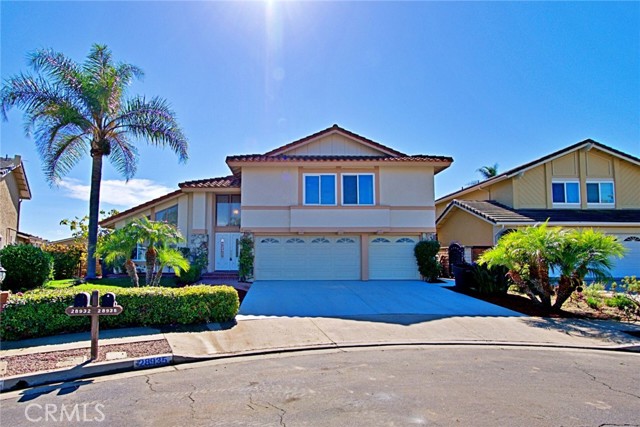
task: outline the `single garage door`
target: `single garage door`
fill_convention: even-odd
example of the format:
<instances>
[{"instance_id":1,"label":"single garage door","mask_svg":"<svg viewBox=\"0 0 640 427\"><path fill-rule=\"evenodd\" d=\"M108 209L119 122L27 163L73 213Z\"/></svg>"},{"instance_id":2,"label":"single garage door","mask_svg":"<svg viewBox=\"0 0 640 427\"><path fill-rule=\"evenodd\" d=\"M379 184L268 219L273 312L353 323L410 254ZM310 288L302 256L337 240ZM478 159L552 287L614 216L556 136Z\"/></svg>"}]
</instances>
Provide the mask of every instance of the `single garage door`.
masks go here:
<instances>
[{"instance_id":1,"label":"single garage door","mask_svg":"<svg viewBox=\"0 0 640 427\"><path fill-rule=\"evenodd\" d=\"M633 276L640 277L640 235L617 235L618 240L626 247L627 251L623 259L614 259L615 266L612 270L612 276L615 278L621 278L627 276Z\"/></svg>"},{"instance_id":2,"label":"single garage door","mask_svg":"<svg viewBox=\"0 0 640 427\"><path fill-rule=\"evenodd\" d=\"M374 280L376 279L391 280L407 280L420 279L414 254L414 248L418 240L415 236L393 236L377 237L370 237L369 248L369 278Z\"/></svg>"},{"instance_id":3,"label":"single garage door","mask_svg":"<svg viewBox=\"0 0 640 427\"><path fill-rule=\"evenodd\" d=\"M260 280L360 280L360 237L344 236L261 236L256 238L255 255L255 279Z\"/></svg>"}]
</instances>

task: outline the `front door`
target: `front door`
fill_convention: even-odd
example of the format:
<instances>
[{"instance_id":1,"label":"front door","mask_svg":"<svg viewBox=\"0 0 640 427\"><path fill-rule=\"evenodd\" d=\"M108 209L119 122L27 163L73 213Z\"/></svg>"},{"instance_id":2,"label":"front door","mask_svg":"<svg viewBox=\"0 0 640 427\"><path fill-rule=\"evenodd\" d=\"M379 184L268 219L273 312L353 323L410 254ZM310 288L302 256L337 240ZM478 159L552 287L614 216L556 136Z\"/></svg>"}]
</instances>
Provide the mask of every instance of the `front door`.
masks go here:
<instances>
[{"instance_id":1,"label":"front door","mask_svg":"<svg viewBox=\"0 0 640 427\"><path fill-rule=\"evenodd\" d=\"M241 233L216 233L215 242L215 271L234 271L238 270L238 263L240 248L240 241Z\"/></svg>"}]
</instances>

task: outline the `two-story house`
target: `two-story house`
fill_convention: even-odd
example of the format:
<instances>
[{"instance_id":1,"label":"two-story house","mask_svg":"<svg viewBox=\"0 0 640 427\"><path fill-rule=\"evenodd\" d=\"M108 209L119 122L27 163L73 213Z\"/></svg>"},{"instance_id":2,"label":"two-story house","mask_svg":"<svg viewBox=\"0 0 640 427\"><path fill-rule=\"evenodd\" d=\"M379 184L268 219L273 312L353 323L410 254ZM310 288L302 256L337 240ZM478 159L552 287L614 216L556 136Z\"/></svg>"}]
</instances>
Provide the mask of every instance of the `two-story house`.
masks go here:
<instances>
[{"instance_id":1,"label":"two-story house","mask_svg":"<svg viewBox=\"0 0 640 427\"><path fill-rule=\"evenodd\" d=\"M612 276L619 277L631 275L640 276L640 159L592 140L585 140L471 186L445 196L436 200L437 228L438 238L444 247L457 242L466 248L465 259L470 262L485 249L494 245L503 234L520 227L533 225L549 220L549 225L576 228L594 228L615 236L628 248L625 258L616 261Z\"/></svg>"},{"instance_id":2,"label":"two-story house","mask_svg":"<svg viewBox=\"0 0 640 427\"><path fill-rule=\"evenodd\" d=\"M20 212L22 200L31 200L31 193L22 161L20 156L0 158L0 248L10 244L14 244L21 241L25 241L25 237L34 237L19 232Z\"/></svg>"},{"instance_id":3,"label":"two-story house","mask_svg":"<svg viewBox=\"0 0 640 427\"><path fill-rule=\"evenodd\" d=\"M369 279L419 279L413 248L418 240L435 237L434 175L448 167L453 161L450 157L426 155L408 155L335 125L319 132L262 154L230 156L225 160L233 175L225 177L183 182L176 191L106 219L101 224L108 227L120 227L136 217L142 216L174 223L188 239L189 246L207 247L209 256L209 271L233 271L238 269L239 241L242 233L251 233L255 244L254 276L256 280Z\"/></svg>"}]
</instances>

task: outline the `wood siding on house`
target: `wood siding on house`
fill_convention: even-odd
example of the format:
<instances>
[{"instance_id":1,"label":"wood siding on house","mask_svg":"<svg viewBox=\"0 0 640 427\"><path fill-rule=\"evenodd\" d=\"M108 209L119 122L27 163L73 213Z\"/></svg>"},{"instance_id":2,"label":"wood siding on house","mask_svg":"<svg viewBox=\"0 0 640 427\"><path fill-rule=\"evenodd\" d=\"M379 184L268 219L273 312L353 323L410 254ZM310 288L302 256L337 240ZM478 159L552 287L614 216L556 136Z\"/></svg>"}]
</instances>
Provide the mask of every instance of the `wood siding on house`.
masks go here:
<instances>
[{"instance_id":1,"label":"wood siding on house","mask_svg":"<svg viewBox=\"0 0 640 427\"><path fill-rule=\"evenodd\" d=\"M546 208L547 197L547 186L545 174L545 168L543 164L539 166L527 171L519 177L513 179L514 186L518 197L514 205L508 205L518 209L529 208Z\"/></svg>"},{"instance_id":2,"label":"wood siding on house","mask_svg":"<svg viewBox=\"0 0 640 427\"><path fill-rule=\"evenodd\" d=\"M286 152L287 155L352 155L379 156L382 154L380 151L357 142L343 135L334 133L314 140L306 144Z\"/></svg>"},{"instance_id":3,"label":"wood siding on house","mask_svg":"<svg viewBox=\"0 0 640 427\"><path fill-rule=\"evenodd\" d=\"M623 209L627 208L640 209L640 167L624 161L619 161L615 163L616 165L617 178L615 183L616 201L616 207Z\"/></svg>"},{"instance_id":4,"label":"wood siding on house","mask_svg":"<svg viewBox=\"0 0 640 427\"><path fill-rule=\"evenodd\" d=\"M457 242L465 246L489 246L493 245L493 226L489 223L477 217L457 208L453 208L448 214L445 221L438 224L437 236L439 241L443 247L448 247L450 243Z\"/></svg>"}]
</instances>

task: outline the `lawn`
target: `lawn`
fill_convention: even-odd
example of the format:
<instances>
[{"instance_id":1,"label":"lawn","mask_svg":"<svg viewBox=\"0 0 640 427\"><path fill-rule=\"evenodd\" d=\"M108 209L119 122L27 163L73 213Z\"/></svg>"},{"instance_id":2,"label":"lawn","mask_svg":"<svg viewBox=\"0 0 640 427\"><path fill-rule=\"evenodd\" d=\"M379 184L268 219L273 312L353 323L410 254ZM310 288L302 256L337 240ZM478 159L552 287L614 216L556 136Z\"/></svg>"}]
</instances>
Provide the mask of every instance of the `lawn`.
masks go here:
<instances>
[{"instance_id":1,"label":"lawn","mask_svg":"<svg viewBox=\"0 0 640 427\"><path fill-rule=\"evenodd\" d=\"M119 289L132 287L131 280L127 277L117 277L113 278L93 279L86 283L76 285L76 280L74 279L53 280L46 283L43 287L46 289L58 289L73 288L79 291L87 291L98 290L102 292L115 292ZM162 277L160 284L161 287L178 287L173 277ZM144 278L141 276L141 286L144 286Z\"/></svg>"}]
</instances>

